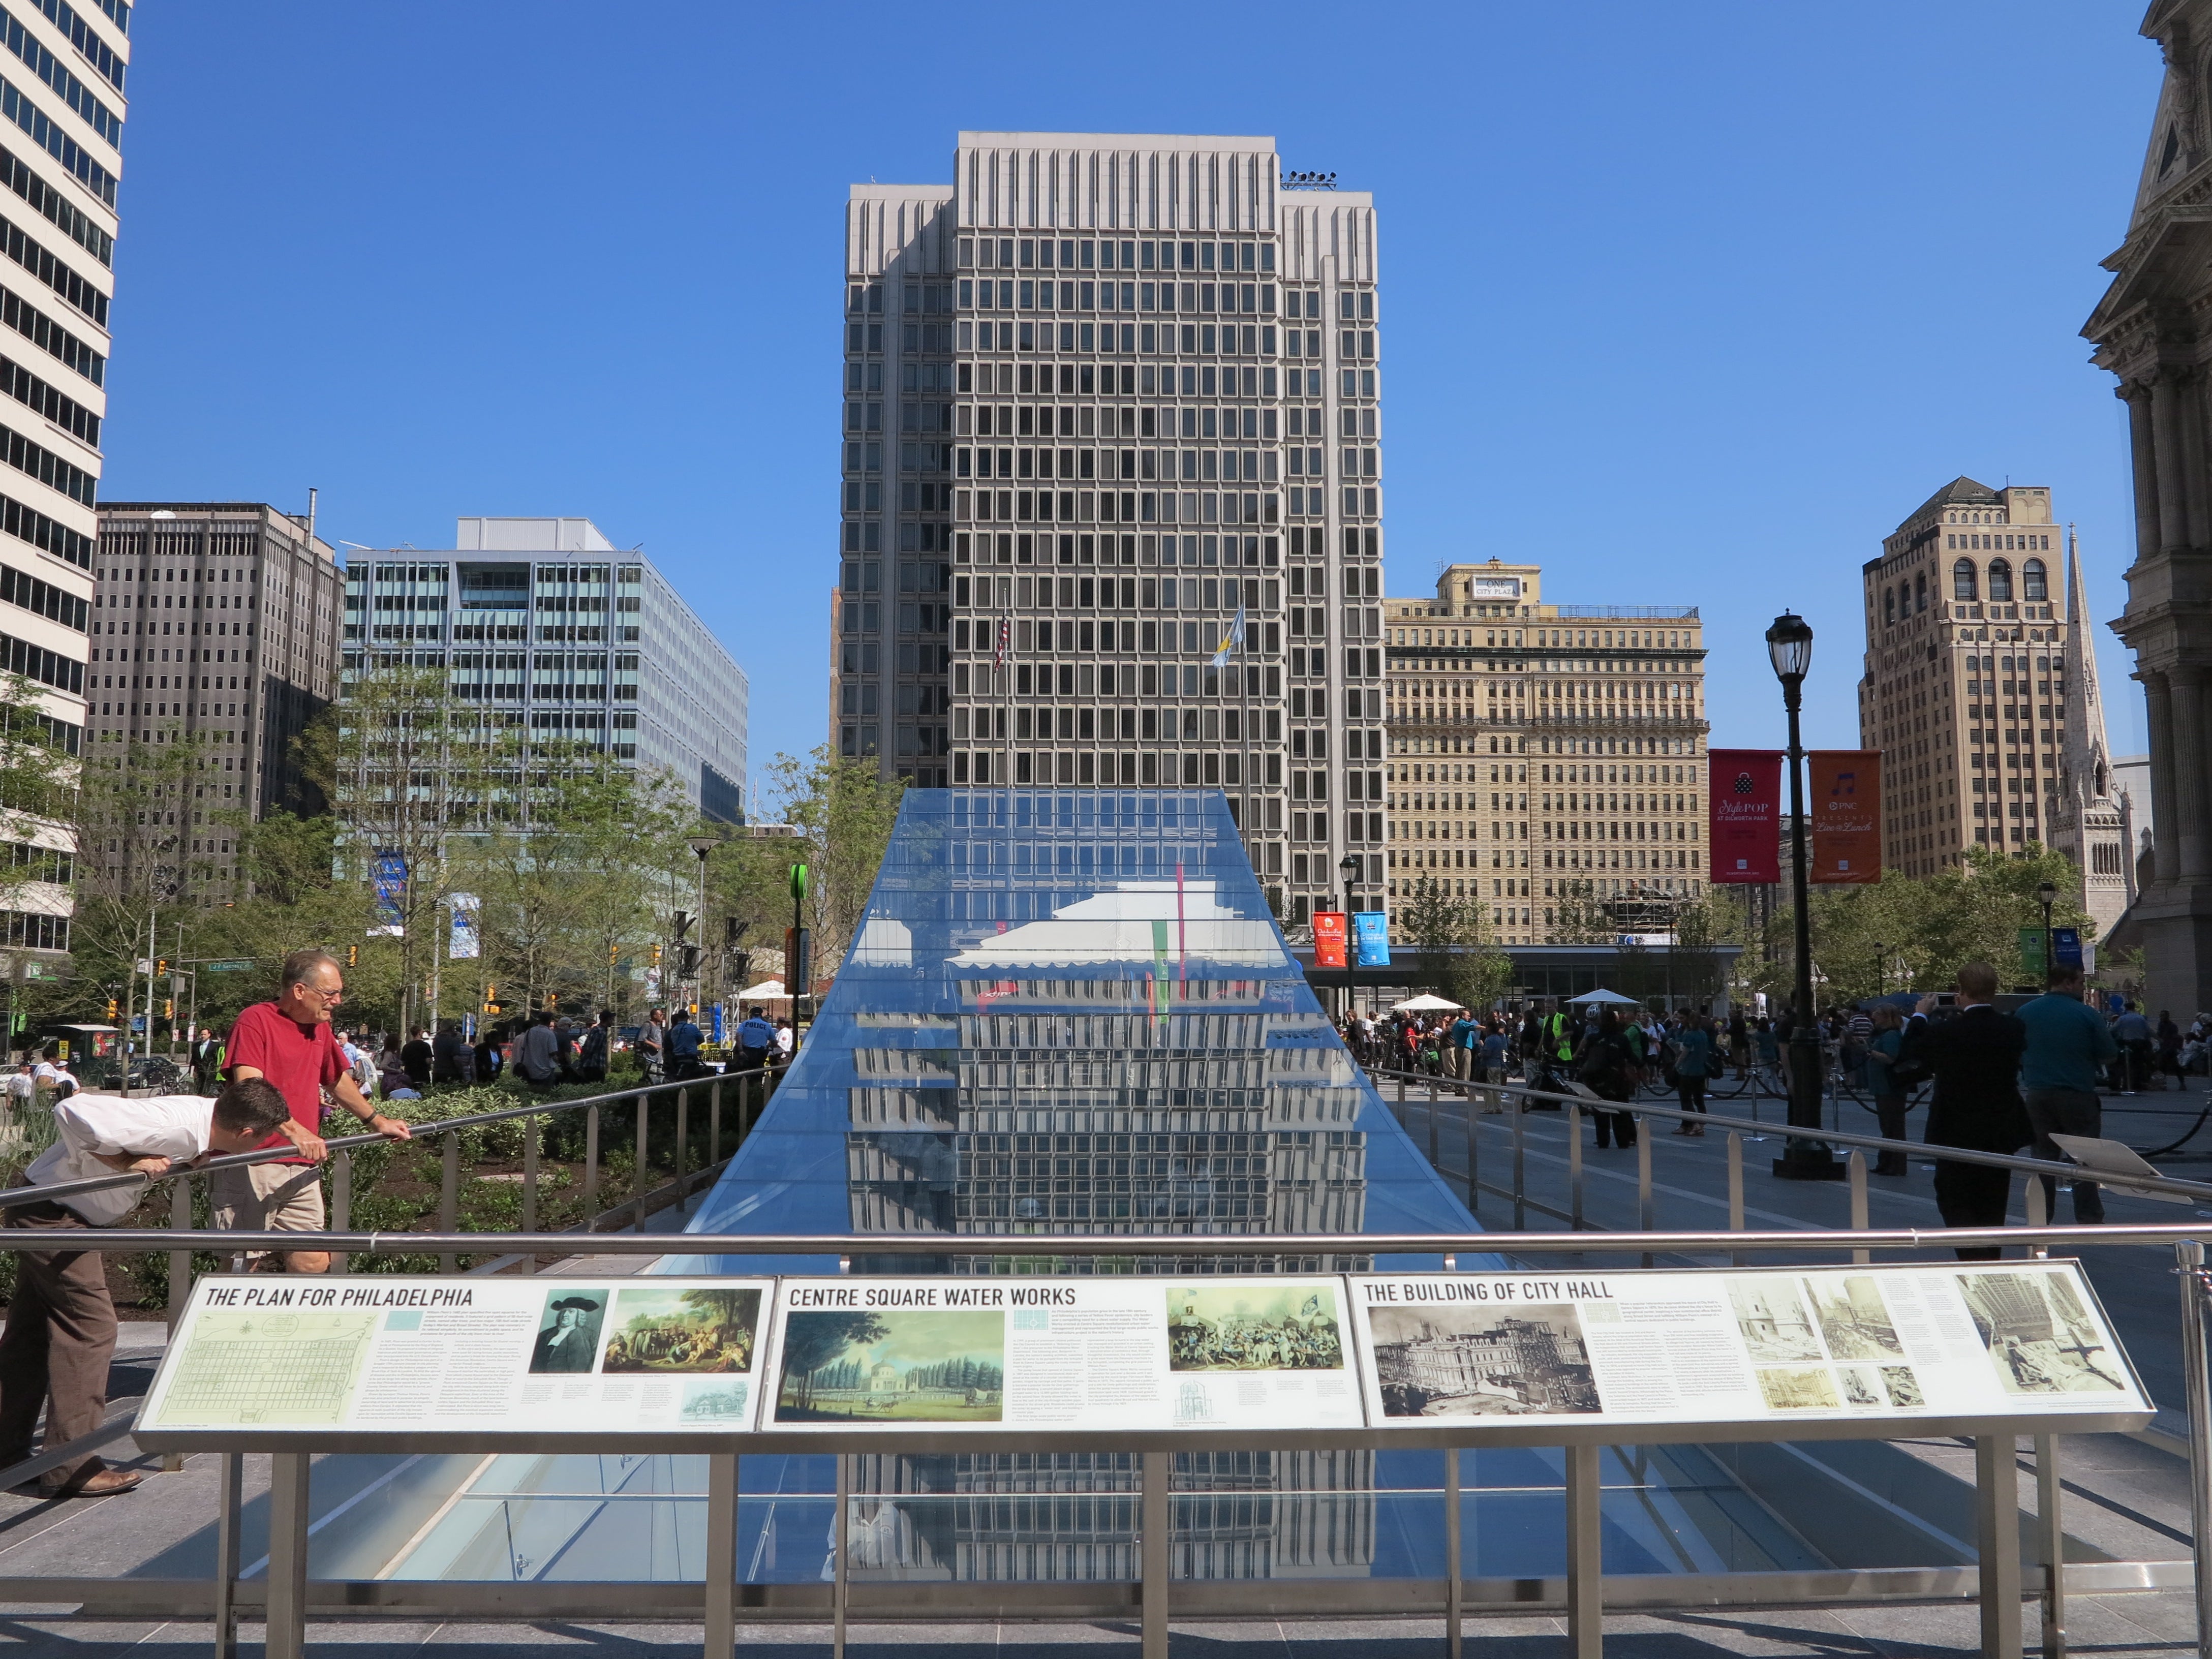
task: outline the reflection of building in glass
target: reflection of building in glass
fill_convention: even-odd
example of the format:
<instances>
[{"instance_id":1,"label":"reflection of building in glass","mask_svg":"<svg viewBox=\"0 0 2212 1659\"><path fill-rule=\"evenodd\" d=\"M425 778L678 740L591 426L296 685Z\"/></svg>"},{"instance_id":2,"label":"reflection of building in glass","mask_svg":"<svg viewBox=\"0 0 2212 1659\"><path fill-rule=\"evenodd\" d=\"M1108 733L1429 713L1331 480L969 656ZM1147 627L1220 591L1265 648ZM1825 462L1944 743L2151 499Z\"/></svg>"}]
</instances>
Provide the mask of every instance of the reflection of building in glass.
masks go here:
<instances>
[{"instance_id":1,"label":"reflection of building in glass","mask_svg":"<svg viewBox=\"0 0 2212 1659\"><path fill-rule=\"evenodd\" d=\"M1340 1043L1283 940L1220 795L1177 790L999 792L909 791L860 929L799 1060L694 1225L701 1231L945 1234L943 1257L851 1257L854 1270L896 1273L1308 1273L1364 1269L1364 1255L1233 1255L1239 1235L1474 1230L1472 1218L1406 1138ZM915 1577L1109 1581L1135 1577L1136 1461L1125 1455L884 1455L858 1458L849 1482L867 1538L855 1561ZM1179 1454L1175 1468L1174 1570L1200 1577L1364 1574L1374 1554L1374 1463L1367 1453ZM1174 1258L1064 1258L1051 1251L1054 1234L1188 1234L1194 1249ZM1022 1260L961 1255L957 1241L979 1235L1035 1237L1037 1253ZM704 1270L737 1271L745 1258L720 1258Z\"/></svg>"}]
</instances>

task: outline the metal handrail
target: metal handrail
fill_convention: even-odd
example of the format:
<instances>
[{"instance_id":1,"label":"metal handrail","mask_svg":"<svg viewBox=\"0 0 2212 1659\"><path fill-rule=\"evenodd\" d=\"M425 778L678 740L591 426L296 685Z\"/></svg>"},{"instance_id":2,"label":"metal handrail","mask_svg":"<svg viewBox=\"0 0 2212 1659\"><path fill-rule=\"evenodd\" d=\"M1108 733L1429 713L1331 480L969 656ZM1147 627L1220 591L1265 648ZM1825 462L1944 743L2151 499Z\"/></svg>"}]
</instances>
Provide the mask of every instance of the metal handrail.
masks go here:
<instances>
[{"instance_id":1,"label":"metal handrail","mask_svg":"<svg viewBox=\"0 0 2212 1659\"><path fill-rule=\"evenodd\" d=\"M1905 1250L1955 1247L2159 1244L2212 1240L2212 1218L2203 1221L2161 1224L1974 1228L1872 1228L1540 1232L1055 1234L854 1233L773 1234L695 1233L594 1235L590 1248L594 1255L901 1256L1353 1255L1528 1254L1546 1251L1646 1252ZM531 1232L267 1231L102 1228L70 1237L73 1248L119 1250L325 1250L345 1253L535 1253L560 1235ZM57 1239L51 1232L0 1229L0 1251L54 1249Z\"/></svg>"},{"instance_id":2,"label":"metal handrail","mask_svg":"<svg viewBox=\"0 0 2212 1659\"><path fill-rule=\"evenodd\" d=\"M1471 1097L1478 1091L1558 1103L1586 1111L1601 1110L1659 1118L1698 1126L1751 1127L1797 1140L1835 1144L1882 1152L1893 1151L2075 1181L2082 1179L2136 1189L2166 1192L2197 1200L2212 1201L2212 1184L2160 1176L2118 1176L2078 1164L1990 1152L1922 1141L1900 1140L1825 1128L1814 1129L1713 1112L1688 1112L1637 1100L1618 1103L1600 1097L1538 1090L1525 1085L1484 1082L1369 1066L1369 1075L1435 1088L1441 1097Z\"/></svg>"},{"instance_id":3,"label":"metal handrail","mask_svg":"<svg viewBox=\"0 0 2212 1659\"><path fill-rule=\"evenodd\" d=\"M690 1079L630 1086L595 1096L555 1102L542 1102L460 1117L409 1125L412 1139L428 1139L496 1123L606 1105L672 1090L725 1083L756 1073L730 1072ZM215 1158L194 1165L177 1165L158 1176L132 1172L63 1183L0 1189L0 1210L27 1204L108 1190L136 1183L148 1186L173 1178L207 1175L221 1170L297 1158L296 1148L286 1146ZM392 1138L374 1132L325 1139L328 1152L349 1152L365 1146L393 1144ZM760 1075L773 1075L781 1068L770 1068Z\"/></svg>"}]
</instances>

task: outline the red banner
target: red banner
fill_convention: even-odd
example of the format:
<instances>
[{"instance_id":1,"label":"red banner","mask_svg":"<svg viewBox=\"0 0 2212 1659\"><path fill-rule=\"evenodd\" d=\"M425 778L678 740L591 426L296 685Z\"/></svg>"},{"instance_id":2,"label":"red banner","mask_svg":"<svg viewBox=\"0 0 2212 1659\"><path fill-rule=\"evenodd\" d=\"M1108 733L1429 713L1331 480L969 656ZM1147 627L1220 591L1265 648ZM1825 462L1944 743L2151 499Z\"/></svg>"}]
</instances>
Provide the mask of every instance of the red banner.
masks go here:
<instances>
[{"instance_id":1,"label":"red banner","mask_svg":"<svg viewBox=\"0 0 2212 1659\"><path fill-rule=\"evenodd\" d=\"M1781 750L1714 750L1709 752L1711 879L1720 884L1774 884L1781 879L1778 836Z\"/></svg>"},{"instance_id":2,"label":"red banner","mask_svg":"<svg viewBox=\"0 0 2212 1659\"><path fill-rule=\"evenodd\" d=\"M1346 966L1347 915L1345 912L1316 912L1312 915L1316 967L1341 969Z\"/></svg>"},{"instance_id":3,"label":"red banner","mask_svg":"<svg viewBox=\"0 0 2212 1659\"><path fill-rule=\"evenodd\" d=\"M1881 878L1881 754L1877 751L1809 751L1810 823L1813 842L1808 878L1811 882L1843 884L1878 883Z\"/></svg>"}]
</instances>

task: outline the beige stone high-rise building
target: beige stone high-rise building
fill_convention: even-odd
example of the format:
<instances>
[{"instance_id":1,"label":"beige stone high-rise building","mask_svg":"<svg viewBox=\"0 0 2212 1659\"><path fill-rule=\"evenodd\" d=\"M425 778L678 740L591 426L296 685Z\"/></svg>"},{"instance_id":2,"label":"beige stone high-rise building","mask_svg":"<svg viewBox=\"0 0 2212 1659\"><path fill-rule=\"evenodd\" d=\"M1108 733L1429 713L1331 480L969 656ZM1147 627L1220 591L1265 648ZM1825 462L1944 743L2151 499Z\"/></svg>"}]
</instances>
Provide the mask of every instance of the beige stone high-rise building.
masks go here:
<instances>
[{"instance_id":1,"label":"beige stone high-rise building","mask_svg":"<svg viewBox=\"0 0 2212 1659\"><path fill-rule=\"evenodd\" d=\"M1863 567L1866 648L1859 690L1861 746L1883 753L1883 864L1911 876L1929 876L1959 862L1966 847L1983 844L2016 854L2035 843L2064 849L2085 873L2081 898L2103 932L2127 902L2125 834L2115 799L2087 618L2073 613L2081 589L2078 573L2061 581L2067 546L2045 486L1989 487L1961 476L1922 504L1885 540L1883 555Z\"/></svg>"},{"instance_id":2,"label":"beige stone high-rise building","mask_svg":"<svg viewBox=\"0 0 2212 1659\"><path fill-rule=\"evenodd\" d=\"M1447 566L1431 598L1386 599L1389 896L1395 901L1437 883L1451 896L1482 899L1502 943L1553 943L1563 900L1575 895L1597 898L1619 932L1663 931L1671 905L1705 891L1705 733L1701 621L1695 607L1577 607L1544 603L1540 565L1493 561Z\"/></svg>"}]
</instances>

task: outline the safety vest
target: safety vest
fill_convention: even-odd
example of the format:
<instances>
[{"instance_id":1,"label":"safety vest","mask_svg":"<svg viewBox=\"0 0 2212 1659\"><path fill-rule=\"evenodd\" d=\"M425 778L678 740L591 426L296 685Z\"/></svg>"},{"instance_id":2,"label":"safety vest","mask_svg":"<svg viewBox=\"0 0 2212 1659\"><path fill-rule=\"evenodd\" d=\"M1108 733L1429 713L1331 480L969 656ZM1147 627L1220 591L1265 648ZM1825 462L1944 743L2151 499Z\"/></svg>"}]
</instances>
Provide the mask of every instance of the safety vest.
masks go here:
<instances>
[{"instance_id":1,"label":"safety vest","mask_svg":"<svg viewBox=\"0 0 2212 1659\"><path fill-rule=\"evenodd\" d=\"M1547 1042L1558 1059L1571 1060L1573 1052L1573 1045L1570 1034L1569 1023L1565 1016L1556 1012L1545 1018L1545 1030Z\"/></svg>"}]
</instances>

